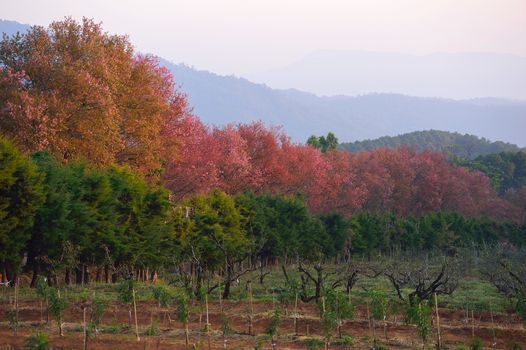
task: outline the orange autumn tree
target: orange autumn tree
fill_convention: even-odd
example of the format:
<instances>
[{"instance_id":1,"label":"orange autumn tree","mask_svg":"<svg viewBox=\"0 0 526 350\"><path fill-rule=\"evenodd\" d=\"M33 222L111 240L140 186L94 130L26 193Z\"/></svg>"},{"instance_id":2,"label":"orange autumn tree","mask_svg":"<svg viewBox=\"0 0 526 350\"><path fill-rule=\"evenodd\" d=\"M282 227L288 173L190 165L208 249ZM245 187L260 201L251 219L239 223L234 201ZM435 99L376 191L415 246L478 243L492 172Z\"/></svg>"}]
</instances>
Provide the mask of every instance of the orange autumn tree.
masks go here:
<instances>
[{"instance_id":1,"label":"orange autumn tree","mask_svg":"<svg viewBox=\"0 0 526 350\"><path fill-rule=\"evenodd\" d=\"M175 122L188 112L185 96L176 92L172 78L167 69L160 67L156 58L135 54L132 46L125 36L110 35L102 30L101 25L88 18L79 23L69 18L62 21L53 23L47 28L34 26L26 33L12 37L4 36L0 43L0 133L15 141L23 150L32 152L45 149L64 161L81 158L95 164L106 165L113 163L126 164L146 176L156 176L161 169L162 161L178 145L172 136Z\"/></svg>"}]
</instances>

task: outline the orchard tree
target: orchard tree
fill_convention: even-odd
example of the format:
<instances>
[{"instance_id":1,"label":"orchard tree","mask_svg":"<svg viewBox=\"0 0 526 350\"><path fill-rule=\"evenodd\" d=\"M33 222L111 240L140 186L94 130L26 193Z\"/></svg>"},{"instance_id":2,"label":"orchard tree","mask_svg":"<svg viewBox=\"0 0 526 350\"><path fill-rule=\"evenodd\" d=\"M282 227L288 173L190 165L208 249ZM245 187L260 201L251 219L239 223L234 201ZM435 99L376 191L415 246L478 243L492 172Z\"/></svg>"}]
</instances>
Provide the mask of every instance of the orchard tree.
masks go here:
<instances>
[{"instance_id":1,"label":"orchard tree","mask_svg":"<svg viewBox=\"0 0 526 350\"><path fill-rule=\"evenodd\" d=\"M481 270L484 277L495 286L499 293L509 298L518 314L526 321L526 269L524 265L526 254L525 248L518 249L504 245L498 245L491 248L486 248L482 255L482 266Z\"/></svg>"},{"instance_id":2,"label":"orchard tree","mask_svg":"<svg viewBox=\"0 0 526 350\"><path fill-rule=\"evenodd\" d=\"M439 294L451 295L457 287L460 270L458 266L459 261L455 258L448 258L440 256L430 256L426 257L422 257L418 263L398 256L396 262L386 262L386 268L384 274L388 278L400 299L407 302L411 307L423 302L429 301L434 294L441 295Z\"/></svg>"}]
</instances>

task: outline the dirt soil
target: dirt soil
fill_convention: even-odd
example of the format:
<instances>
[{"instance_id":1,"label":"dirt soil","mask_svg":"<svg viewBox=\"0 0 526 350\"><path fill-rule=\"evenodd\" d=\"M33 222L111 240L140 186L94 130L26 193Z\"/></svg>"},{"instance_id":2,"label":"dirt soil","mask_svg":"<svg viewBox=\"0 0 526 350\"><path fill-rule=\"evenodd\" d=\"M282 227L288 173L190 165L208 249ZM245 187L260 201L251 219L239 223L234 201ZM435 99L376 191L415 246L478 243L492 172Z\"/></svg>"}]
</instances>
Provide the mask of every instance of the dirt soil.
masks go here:
<instances>
[{"instance_id":1,"label":"dirt soil","mask_svg":"<svg viewBox=\"0 0 526 350\"><path fill-rule=\"evenodd\" d=\"M174 309L161 310L155 302L139 302L138 307L138 322L141 335L138 342L134 334L134 327L129 328L129 315L128 306L116 303L109 306L103 320L102 330L97 337L89 340L87 349L152 349L186 349L183 324L174 320L176 316ZM475 320L467 319L463 311L459 310L439 309L442 349L456 349L460 343L468 344L474 335L482 340L483 347L489 349L511 349L514 343L526 349L526 325L514 314L499 314L491 316L488 312L475 312ZM23 349L28 336L39 331L46 331L50 336L50 342L54 349L83 349L82 312L80 306L74 304L65 312L64 323L65 336L59 337L57 324L52 319L46 324L46 313L41 311L41 303L37 301L21 301L19 315L20 326L16 337L6 321L8 311L10 307L8 303L0 303L0 349ZM391 316L385 321L377 321L373 324L368 322L366 309L359 306L353 320L344 322L342 326L342 333L353 337L353 345L331 345L330 349L372 349L372 339L376 337L385 349L409 349L422 348L415 326L404 324L401 315ZM295 329L293 306L285 308L279 328L275 349L308 349L307 339L315 337L322 339L322 332L315 304L300 304L297 311L297 335ZM209 318L212 330L209 338L204 330L206 321L206 313L199 314L199 307L194 304L190 320L190 350L195 343L197 348L204 349L225 349L225 341L221 331L222 319L221 307L217 301L209 304ZM256 336L248 334L248 302L223 302L222 307L233 332L227 335L227 349L254 349L256 345ZM260 334L264 333L271 317L274 306L272 302L255 302L252 329L252 334ZM433 320L433 326L430 332L428 344L432 345L437 343L436 320ZM145 336L145 331L153 323L157 324L158 336ZM264 339L261 344L263 349L272 349L270 339ZM337 341L336 331L332 341ZM108 327L112 327L112 333L108 332Z\"/></svg>"}]
</instances>

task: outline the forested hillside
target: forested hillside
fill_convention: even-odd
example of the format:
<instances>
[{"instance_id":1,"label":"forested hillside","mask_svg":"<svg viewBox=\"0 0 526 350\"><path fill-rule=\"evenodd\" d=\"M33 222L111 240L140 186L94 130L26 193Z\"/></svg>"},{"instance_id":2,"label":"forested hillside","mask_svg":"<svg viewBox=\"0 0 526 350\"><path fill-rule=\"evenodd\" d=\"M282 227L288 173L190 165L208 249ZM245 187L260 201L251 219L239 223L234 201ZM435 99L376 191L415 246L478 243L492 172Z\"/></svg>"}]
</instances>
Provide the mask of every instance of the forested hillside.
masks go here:
<instances>
[{"instance_id":1,"label":"forested hillside","mask_svg":"<svg viewBox=\"0 0 526 350\"><path fill-rule=\"evenodd\" d=\"M474 135L462 134L436 130L429 130L427 131L418 131L396 136L386 136L375 139L339 144L340 148L352 152L356 152L364 150L372 150L380 148L396 148L402 146L406 146L419 151L423 151L427 150L447 153L462 158L473 159L479 156L503 152L517 152L520 148L516 145L499 141L492 142L484 138L480 138Z\"/></svg>"},{"instance_id":2,"label":"forested hillside","mask_svg":"<svg viewBox=\"0 0 526 350\"><path fill-rule=\"evenodd\" d=\"M469 160L455 159L456 163L484 173L488 176L492 184L501 194L505 194L509 190L515 191L526 185L526 151L521 151L517 152L504 152L477 157L473 160Z\"/></svg>"}]
</instances>

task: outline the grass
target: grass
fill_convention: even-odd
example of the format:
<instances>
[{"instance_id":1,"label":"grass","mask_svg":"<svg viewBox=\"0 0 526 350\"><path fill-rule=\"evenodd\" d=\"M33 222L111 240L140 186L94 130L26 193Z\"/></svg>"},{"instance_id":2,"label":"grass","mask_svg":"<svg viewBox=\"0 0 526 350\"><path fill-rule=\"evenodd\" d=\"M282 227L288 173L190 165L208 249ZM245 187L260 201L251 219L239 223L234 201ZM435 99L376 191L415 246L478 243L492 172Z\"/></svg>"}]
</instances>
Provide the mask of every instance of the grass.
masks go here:
<instances>
[{"instance_id":1,"label":"grass","mask_svg":"<svg viewBox=\"0 0 526 350\"><path fill-rule=\"evenodd\" d=\"M439 302L441 306L453 309L472 309L480 311L487 311L491 309L495 312L504 312L511 309L510 301L504 297L488 282L475 277L461 279L457 288L452 295L439 295ZM278 304L276 290L285 287L285 279L280 268L275 268L265 277L264 284L259 284L259 272L255 271L244 276L239 283L232 283L230 301L247 301L246 280L252 280L253 301L271 302L275 300ZM90 299L95 292L99 297L111 302L117 300L117 284L93 283L87 285L77 285L61 286L61 291L69 302ZM393 299L397 299L397 295L387 279L383 277L373 278L362 277L358 280L351 293L351 298L355 305L365 304L370 290L385 291ZM151 284L138 283L136 297L139 302L155 300L152 291ZM38 300L35 289L24 287L20 289L19 296L21 301ZM14 288L0 288L0 301L8 302L13 299ZM223 289L216 288L209 297L209 301L217 301ZM299 272L289 266L288 272L289 278L299 280ZM184 292L183 288L168 285L167 287L174 293ZM330 278L327 281L328 285L332 282ZM311 289L308 293L314 293Z\"/></svg>"}]
</instances>

